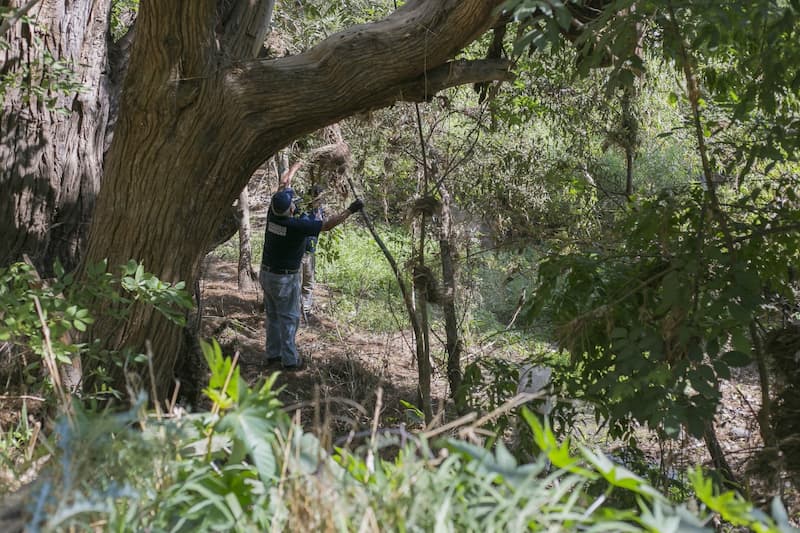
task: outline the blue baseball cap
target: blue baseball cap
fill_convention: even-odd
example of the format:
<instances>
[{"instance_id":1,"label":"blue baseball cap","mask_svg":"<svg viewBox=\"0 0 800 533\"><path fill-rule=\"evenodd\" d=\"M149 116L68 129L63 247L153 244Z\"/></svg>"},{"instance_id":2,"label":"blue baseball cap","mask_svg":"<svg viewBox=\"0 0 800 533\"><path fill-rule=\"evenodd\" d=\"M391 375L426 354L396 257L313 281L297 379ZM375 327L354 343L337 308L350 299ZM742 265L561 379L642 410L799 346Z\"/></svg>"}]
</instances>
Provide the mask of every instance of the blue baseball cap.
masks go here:
<instances>
[{"instance_id":1,"label":"blue baseball cap","mask_svg":"<svg viewBox=\"0 0 800 533\"><path fill-rule=\"evenodd\" d=\"M278 192L273 195L271 201L271 205L273 212L278 216L285 216L290 214L290 210L294 196L293 189L285 189Z\"/></svg>"}]
</instances>

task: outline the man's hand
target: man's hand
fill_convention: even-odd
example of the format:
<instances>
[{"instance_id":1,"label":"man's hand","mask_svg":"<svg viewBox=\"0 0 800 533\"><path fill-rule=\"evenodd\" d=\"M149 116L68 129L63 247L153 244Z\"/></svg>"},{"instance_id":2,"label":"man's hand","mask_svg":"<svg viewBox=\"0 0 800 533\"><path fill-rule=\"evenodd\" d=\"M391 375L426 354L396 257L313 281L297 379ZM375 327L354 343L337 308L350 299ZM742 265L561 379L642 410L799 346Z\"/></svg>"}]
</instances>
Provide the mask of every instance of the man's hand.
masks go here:
<instances>
[{"instance_id":1,"label":"man's hand","mask_svg":"<svg viewBox=\"0 0 800 533\"><path fill-rule=\"evenodd\" d=\"M357 199L351 203L347 208L348 211L352 214L362 210L364 206L364 204L362 200L361 199Z\"/></svg>"}]
</instances>

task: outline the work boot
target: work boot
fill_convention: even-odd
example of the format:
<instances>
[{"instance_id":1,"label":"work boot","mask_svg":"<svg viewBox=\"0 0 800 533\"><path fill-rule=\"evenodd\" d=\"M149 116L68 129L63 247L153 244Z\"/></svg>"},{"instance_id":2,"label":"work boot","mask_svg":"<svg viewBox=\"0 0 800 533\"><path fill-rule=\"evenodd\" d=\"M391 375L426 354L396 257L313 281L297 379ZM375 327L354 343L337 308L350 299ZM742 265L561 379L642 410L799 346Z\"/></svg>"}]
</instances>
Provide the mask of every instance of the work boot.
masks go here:
<instances>
[{"instance_id":1,"label":"work boot","mask_svg":"<svg viewBox=\"0 0 800 533\"><path fill-rule=\"evenodd\" d=\"M305 360L303 357L299 357L297 363L293 365L283 365L283 372L295 372L304 370L306 366Z\"/></svg>"}]
</instances>

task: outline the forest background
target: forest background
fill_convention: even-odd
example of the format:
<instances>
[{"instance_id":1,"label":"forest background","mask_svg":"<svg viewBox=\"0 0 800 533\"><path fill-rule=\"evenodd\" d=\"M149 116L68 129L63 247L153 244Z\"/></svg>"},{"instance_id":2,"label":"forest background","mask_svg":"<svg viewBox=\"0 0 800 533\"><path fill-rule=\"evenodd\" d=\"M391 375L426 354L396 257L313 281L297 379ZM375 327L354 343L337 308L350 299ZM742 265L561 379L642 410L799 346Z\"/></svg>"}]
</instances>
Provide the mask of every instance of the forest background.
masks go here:
<instances>
[{"instance_id":1,"label":"forest background","mask_svg":"<svg viewBox=\"0 0 800 533\"><path fill-rule=\"evenodd\" d=\"M5 384L3 448L12 489L27 502L24 520L33 529L132 524L166 529L294 525L294 529L414 527L500 527L513 521L530 529L598 524L654 530L708 524L710 510L730 524L787 530L796 505L798 459L797 145L800 140L797 1L753 2L505 2L500 9L406 4L393 16L394 3L254 3L199 3L196 11L163 3L112 2L103 16L83 2L84 48L77 56L58 39L69 39L54 2L4 3L3 34L3 219L2 353ZM296 186L325 183L331 208L355 194L368 200L362 229L339 231L320 242L320 277L333 295L327 316L370 333L402 330L409 338L397 348L416 364L413 393L381 418L381 396L360 408L367 418L348 430L360 438L337 447L336 424L308 420L290 419L280 407L273 376L263 386L243 377L246 359L235 342L227 360L216 345L193 344L198 332L220 334L191 303L184 281L201 303L204 255L239 230L239 281L246 292L259 242L248 248L247 208L253 196L254 226L282 168L297 158L307 162ZM553 369L551 388L561 399L550 417L561 438L599 429L621 447L615 462L582 448L562 447L520 403L520 373L532 365ZM757 445L732 467L714 425L727 389L750 379L758 392L747 412ZM363 24L386 17L385 35L400 34L426 14L438 25L420 32L425 63L386 81L407 60L404 47L390 49ZM710 477L676 475L667 455L640 446L650 437L663 449L695 437L704 443ZM191 71L203 72L213 56L193 53L214 39L227 52L256 56L255 63L235 63L217 82L196 82ZM302 68L312 59L326 65L339 93L305 91L317 79ZM210 125L197 118L216 109L215 95L237 111ZM365 64L393 90L382 93L359 77ZM233 96L212 86L239 75ZM177 416L178 393L199 411ZM474 24L448 41L454 19ZM153 453L168 440L176 461ZM439 56L427 51L433 32L441 39ZM696 496L705 507L688 511L681 503ZM136 33L164 36L137 46ZM334 493L346 504L319 508ZM253 64L274 69L272 83ZM772 514L771 518L743 500L743 494ZM70 388L80 359L80 389ZM204 371L192 355L202 353L210 369ZM212 21L210 33L186 31ZM288 380L285 390L315 384ZM716 493L710 479L735 492ZM246 29L249 19L270 24ZM183 379L176 390L173 367Z\"/></svg>"}]
</instances>

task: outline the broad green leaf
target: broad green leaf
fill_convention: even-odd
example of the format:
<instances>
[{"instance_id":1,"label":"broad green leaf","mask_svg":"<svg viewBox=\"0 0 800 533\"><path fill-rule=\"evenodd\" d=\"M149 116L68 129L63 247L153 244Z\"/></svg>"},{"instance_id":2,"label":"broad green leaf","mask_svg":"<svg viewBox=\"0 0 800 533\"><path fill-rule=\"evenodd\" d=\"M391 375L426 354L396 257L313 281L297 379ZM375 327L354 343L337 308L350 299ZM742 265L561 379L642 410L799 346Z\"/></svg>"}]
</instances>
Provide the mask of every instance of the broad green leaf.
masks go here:
<instances>
[{"instance_id":1,"label":"broad green leaf","mask_svg":"<svg viewBox=\"0 0 800 533\"><path fill-rule=\"evenodd\" d=\"M264 415L264 411L254 406L239 406L238 408L230 411L221 420L218 427L220 431L231 431L235 441L247 451L253 462L262 480L267 484L276 478L277 472L277 464L271 444L274 438L273 431L274 427Z\"/></svg>"}]
</instances>

